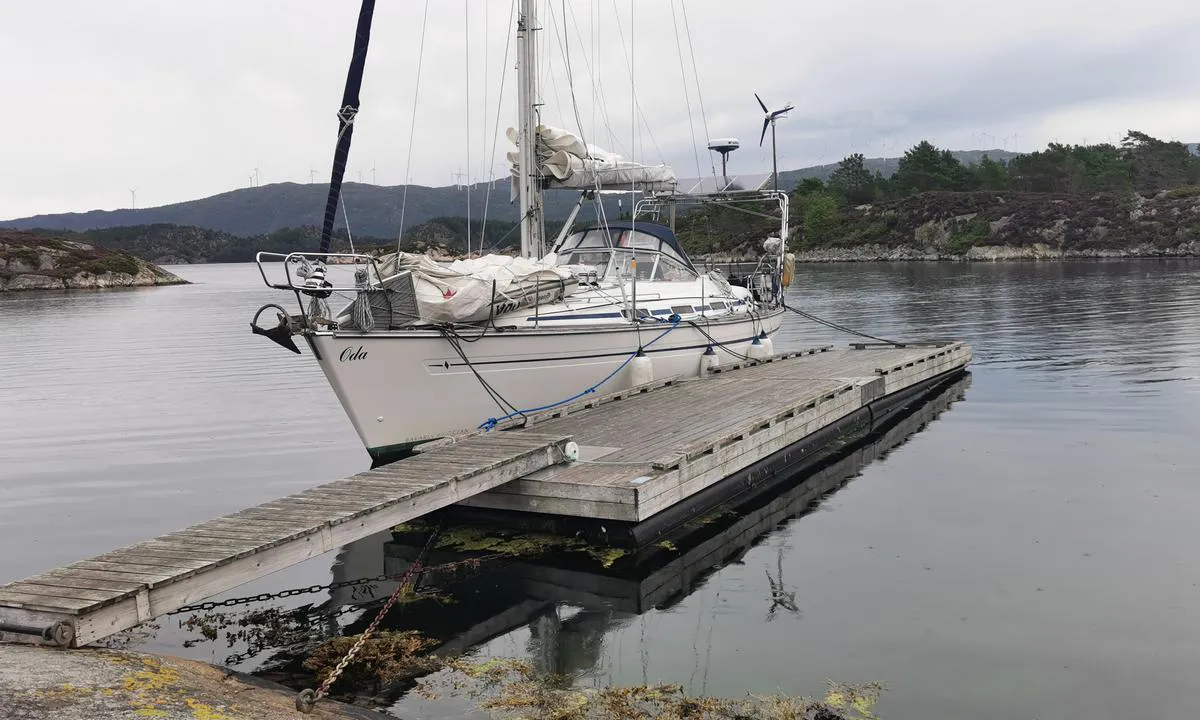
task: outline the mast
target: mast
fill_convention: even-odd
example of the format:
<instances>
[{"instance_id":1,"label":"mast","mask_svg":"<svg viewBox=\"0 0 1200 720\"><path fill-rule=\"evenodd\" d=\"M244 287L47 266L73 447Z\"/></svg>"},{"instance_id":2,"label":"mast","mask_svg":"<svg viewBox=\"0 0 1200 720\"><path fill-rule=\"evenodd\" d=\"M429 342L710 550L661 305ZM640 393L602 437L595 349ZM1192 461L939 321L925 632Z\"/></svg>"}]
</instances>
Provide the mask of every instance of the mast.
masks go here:
<instances>
[{"instance_id":1,"label":"mast","mask_svg":"<svg viewBox=\"0 0 1200 720\"><path fill-rule=\"evenodd\" d=\"M537 61L535 32L540 29L537 22L536 0L521 0L517 28L518 52L518 166L519 180L521 256L526 257L540 257L544 254L542 203L540 184L536 175L537 159L536 154L537 102Z\"/></svg>"},{"instance_id":2,"label":"mast","mask_svg":"<svg viewBox=\"0 0 1200 720\"><path fill-rule=\"evenodd\" d=\"M361 85L369 41L375 0L363 0L359 14L352 57L347 76L342 103L338 111L339 128L321 236L320 253L326 253L331 249L333 227L353 131L353 123L360 106L359 92Z\"/></svg>"}]
</instances>

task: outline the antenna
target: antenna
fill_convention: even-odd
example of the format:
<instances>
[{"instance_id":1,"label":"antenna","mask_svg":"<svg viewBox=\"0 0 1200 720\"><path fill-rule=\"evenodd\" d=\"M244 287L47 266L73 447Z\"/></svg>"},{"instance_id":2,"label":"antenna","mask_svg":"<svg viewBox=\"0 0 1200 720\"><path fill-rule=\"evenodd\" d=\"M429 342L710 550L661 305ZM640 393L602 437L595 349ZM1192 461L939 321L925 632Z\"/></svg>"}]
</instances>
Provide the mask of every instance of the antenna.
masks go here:
<instances>
[{"instance_id":1,"label":"antenna","mask_svg":"<svg viewBox=\"0 0 1200 720\"><path fill-rule=\"evenodd\" d=\"M376 165L374 161L371 169L372 175L372 184L377 186Z\"/></svg>"},{"instance_id":2,"label":"antenna","mask_svg":"<svg viewBox=\"0 0 1200 720\"><path fill-rule=\"evenodd\" d=\"M762 131L760 138L760 148L762 145L769 125L772 133L772 145L774 188L778 192L778 181L777 158L775 124L777 119L785 115L794 108L790 102L782 109L774 111L769 111L767 107L760 97L755 92L755 97L764 113L764 121Z\"/></svg>"},{"instance_id":3,"label":"antenna","mask_svg":"<svg viewBox=\"0 0 1200 720\"><path fill-rule=\"evenodd\" d=\"M136 209L136 189L130 189L129 191L131 194L131 205L132 209Z\"/></svg>"},{"instance_id":4,"label":"antenna","mask_svg":"<svg viewBox=\"0 0 1200 720\"><path fill-rule=\"evenodd\" d=\"M722 175L724 179L725 187L729 187L729 180L727 174L727 158L729 154L740 147L740 142L735 138L721 138L709 140L708 149L720 153L722 158Z\"/></svg>"},{"instance_id":5,"label":"antenna","mask_svg":"<svg viewBox=\"0 0 1200 720\"><path fill-rule=\"evenodd\" d=\"M315 184L315 173L316 171L310 165L310 184Z\"/></svg>"},{"instance_id":6,"label":"antenna","mask_svg":"<svg viewBox=\"0 0 1200 720\"><path fill-rule=\"evenodd\" d=\"M259 177L259 168L255 167L253 170L253 183L256 188L260 184Z\"/></svg>"}]
</instances>

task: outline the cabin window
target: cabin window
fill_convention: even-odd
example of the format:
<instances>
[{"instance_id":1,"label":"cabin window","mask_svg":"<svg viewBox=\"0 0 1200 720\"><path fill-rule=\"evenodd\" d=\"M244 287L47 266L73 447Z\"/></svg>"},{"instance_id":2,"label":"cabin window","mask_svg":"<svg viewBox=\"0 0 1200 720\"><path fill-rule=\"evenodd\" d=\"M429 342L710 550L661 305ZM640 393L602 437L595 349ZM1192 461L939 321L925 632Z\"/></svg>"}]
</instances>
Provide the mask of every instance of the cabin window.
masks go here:
<instances>
[{"instance_id":1,"label":"cabin window","mask_svg":"<svg viewBox=\"0 0 1200 720\"><path fill-rule=\"evenodd\" d=\"M694 312L693 306L689 305L678 305L674 306L671 306L671 312L675 314L681 314L679 315L688 314Z\"/></svg>"},{"instance_id":2,"label":"cabin window","mask_svg":"<svg viewBox=\"0 0 1200 720\"><path fill-rule=\"evenodd\" d=\"M633 273L632 260L636 258L637 263L636 274L637 278L644 280L654 279L655 265L658 254L653 252L631 252L627 250L616 250L614 259L615 271L618 277L627 277Z\"/></svg>"},{"instance_id":3,"label":"cabin window","mask_svg":"<svg viewBox=\"0 0 1200 720\"><path fill-rule=\"evenodd\" d=\"M622 230L614 233L614 246L622 248L632 248L640 250L651 250L656 251L660 249L661 241L657 237L638 231Z\"/></svg>"},{"instance_id":4,"label":"cabin window","mask_svg":"<svg viewBox=\"0 0 1200 720\"><path fill-rule=\"evenodd\" d=\"M667 255L663 255L659 257L659 261L656 273L656 279L667 280L694 280L698 276L681 262ZM669 249L664 243L664 251Z\"/></svg>"},{"instance_id":5,"label":"cabin window","mask_svg":"<svg viewBox=\"0 0 1200 720\"><path fill-rule=\"evenodd\" d=\"M565 238L562 243L557 249L557 252L561 254L579 248L593 248L602 249L608 247L608 243L603 231L594 229L573 233Z\"/></svg>"},{"instance_id":6,"label":"cabin window","mask_svg":"<svg viewBox=\"0 0 1200 720\"><path fill-rule=\"evenodd\" d=\"M712 309L722 310L727 308L726 303L722 301L713 301L711 304Z\"/></svg>"}]
</instances>

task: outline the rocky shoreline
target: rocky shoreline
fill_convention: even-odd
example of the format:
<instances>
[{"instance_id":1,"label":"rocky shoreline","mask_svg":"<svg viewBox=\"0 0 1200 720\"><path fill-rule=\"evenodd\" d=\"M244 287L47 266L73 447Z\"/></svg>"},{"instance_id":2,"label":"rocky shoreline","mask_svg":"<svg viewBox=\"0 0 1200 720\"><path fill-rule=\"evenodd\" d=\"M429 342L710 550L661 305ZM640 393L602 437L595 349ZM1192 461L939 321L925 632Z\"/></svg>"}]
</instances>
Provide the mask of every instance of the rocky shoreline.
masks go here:
<instances>
[{"instance_id":1,"label":"rocky shoreline","mask_svg":"<svg viewBox=\"0 0 1200 720\"><path fill-rule=\"evenodd\" d=\"M1033 261L1087 259L1120 259L1200 257L1200 242L1189 242L1177 246L1164 248L1146 244L1125 248L1107 248L1059 249L1042 243L1014 246L973 246L964 253L955 253L928 247L905 246L891 247L879 243L852 247L830 247L796 251L796 261L802 263L858 262L964 262Z\"/></svg>"},{"instance_id":2,"label":"rocky shoreline","mask_svg":"<svg viewBox=\"0 0 1200 720\"><path fill-rule=\"evenodd\" d=\"M15 231L0 231L0 291L97 289L187 284L185 280L153 264L130 255L71 240Z\"/></svg>"}]
</instances>

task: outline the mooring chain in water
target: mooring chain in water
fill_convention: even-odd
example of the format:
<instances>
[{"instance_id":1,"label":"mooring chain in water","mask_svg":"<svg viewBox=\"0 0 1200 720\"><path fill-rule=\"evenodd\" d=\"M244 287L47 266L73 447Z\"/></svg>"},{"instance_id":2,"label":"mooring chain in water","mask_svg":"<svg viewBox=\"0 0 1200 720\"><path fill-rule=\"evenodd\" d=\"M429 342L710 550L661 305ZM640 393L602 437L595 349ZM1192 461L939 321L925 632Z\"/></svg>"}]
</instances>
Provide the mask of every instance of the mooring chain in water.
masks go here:
<instances>
[{"instance_id":1,"label":"mooring chain in water","mask_svg":"<svg viewBox=\"0 0 1200 720\"><path fill-rule=\"evenodd\" d=\"M339 581L327 584L292 588L272 593L264 593L216 601L209 601L185 606L165 614L169 616L200 611L204 612L223 607L229 607L256 602L263 602L300 595L367 584L374 584L392 580L401 580L405 575L384 574L345 581ZM425 567L426 572L443 572L463 567L478 567L483 563L509 557L504 553L494 553L477 557ZM361 608L361 606L353 606L341 612L349 612Z\"/></svg>"},{"instance_id":2,"label":"mooring chain in water","mask_svg":"<svg viewBox=\"0 0 1200 720\"><path fill-rule=\"evenodd\" d=\"M345 581L340 581L322 585L316 585L287 589L273 593L263 593L255 595L227 599L219 601L210 601L184 606L167 614L167 616L200 611L207 611L222 607L229 607L256 602L264 602L298 595L338 589L345 587L382 582L392 578L385 573L377 576Z\"/></svg>"},{"instance_id":3,"label":"mooring chain in water","mask_svg":"<svg viewBox=\"0 0 1200 720\"><path fill-rule=\"evenodd\" d=\"M330 688L359 651L410 584L414 575L422 568L424 559L432 548L440 531L440 524L431 533L424 547L402 577L395 590L378 612L376 616L343 658L315 691L311 689L302 690L297 694L295 703L298 711L309 714L315 707L317 702L328 694Z\"/></svg>"}]
</instances>

